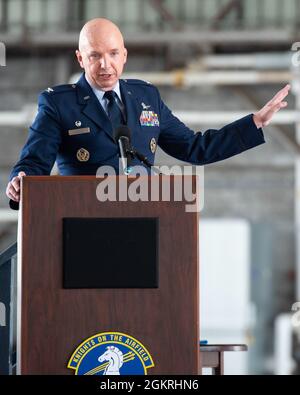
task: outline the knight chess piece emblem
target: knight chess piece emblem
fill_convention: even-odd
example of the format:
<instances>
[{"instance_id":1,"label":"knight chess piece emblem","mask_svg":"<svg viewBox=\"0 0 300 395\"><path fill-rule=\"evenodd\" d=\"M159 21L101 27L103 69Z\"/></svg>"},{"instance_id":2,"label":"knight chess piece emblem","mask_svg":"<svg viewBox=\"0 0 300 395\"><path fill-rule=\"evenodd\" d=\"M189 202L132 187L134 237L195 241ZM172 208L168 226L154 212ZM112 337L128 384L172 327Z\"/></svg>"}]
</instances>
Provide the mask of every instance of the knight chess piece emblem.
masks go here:
<instances>
[{"instance_id":1,"label":"knight chess piece emblem","mask_svg":"<svg viewBox=\"0 0 300 395\"><path fill-rule=\"evenodd\" d=\"M68 368L73 369L76 375L147 375L147 369L154 367L154 362L149 352L143 344L133 337L123 333L117 332L104 332L87 339L77 347L69 361Z\"/></svg>"}]
</instances>

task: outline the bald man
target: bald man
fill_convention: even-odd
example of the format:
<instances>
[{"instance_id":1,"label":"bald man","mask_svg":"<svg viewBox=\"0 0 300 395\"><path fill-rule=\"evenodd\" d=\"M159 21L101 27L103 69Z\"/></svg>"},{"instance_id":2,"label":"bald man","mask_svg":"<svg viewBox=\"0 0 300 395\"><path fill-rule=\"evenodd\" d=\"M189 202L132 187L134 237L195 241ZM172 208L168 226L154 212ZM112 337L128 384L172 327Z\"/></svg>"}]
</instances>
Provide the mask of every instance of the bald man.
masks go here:
<instances>
[{"instance_id":1,"label":"bald man","mask_svg":"<svg viewBox=\"0 0 300 395\"><path fill-rule=\"evenodd\" d=\"M127 53L122 35L117 26L107 19L97 18L86 23L80 32L79 45L76 55L79 63L84 72L76 84L58 86L46 89L39 97L39 107L37 116L29 130L29 135L19 160L12 170L6 192L12 208L17 208L20 197L20 178L26 175L49 175L56 160L61 175L95 175L99 166L112 166L118 175L119 169L119 149L114 137L114 130L120 125L127 125L132 133L132 143L136 150L148 158L149 162L153 164L157 145L170 155L182 161L198 165L203 165L222 160L264 143L262 127L268 125L276 112L288 105L284 100L290 89L289 84L284 88L257 113L249 115L226 126L219 130L208 130L204 134L195 133L174 116L161 98L158 89L150 83L138 80L122 80L121 76L127 59ZM132 165L141 165L135 158Z\"/></svg>"}]
</instances>

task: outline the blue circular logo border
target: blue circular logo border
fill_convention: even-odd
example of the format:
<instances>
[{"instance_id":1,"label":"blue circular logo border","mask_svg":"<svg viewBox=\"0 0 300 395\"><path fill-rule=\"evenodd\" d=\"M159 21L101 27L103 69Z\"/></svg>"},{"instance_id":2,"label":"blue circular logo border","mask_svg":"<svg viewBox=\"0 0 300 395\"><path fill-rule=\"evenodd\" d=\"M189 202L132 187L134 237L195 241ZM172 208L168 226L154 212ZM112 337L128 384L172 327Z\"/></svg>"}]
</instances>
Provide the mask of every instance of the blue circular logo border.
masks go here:
<instances>
[{"instance_id":1,"label":"blue circular logo border","mask_svg":"<svg viewBox=\"0 0 300 395\"><path fill-rule=\"evenodd\" d=\"M144 369L144 375L147 375L147 369L151 368L155 366L151 355L145 346L135 338L125 333L119 332L102 332L94 335L83 341L76 349L73 353L68 363L67 368L75 370L75 375L78 375L78 371L83 360L88 354L91 351L97 347L107 344L111 344L112 345L117 344L122 345L126 347L132 351L139 359ZM122 341L106 340L101 342L97 341L97 344L92 346L85 352L81 355L79 359L76 356L80 349L84 347L86 343L104 336L124 336L125 340L129 339L133 341L141 347L145 352L148 360L145 364L145 362L136 350L129 345Z\"/></svg>"}]
</instances>

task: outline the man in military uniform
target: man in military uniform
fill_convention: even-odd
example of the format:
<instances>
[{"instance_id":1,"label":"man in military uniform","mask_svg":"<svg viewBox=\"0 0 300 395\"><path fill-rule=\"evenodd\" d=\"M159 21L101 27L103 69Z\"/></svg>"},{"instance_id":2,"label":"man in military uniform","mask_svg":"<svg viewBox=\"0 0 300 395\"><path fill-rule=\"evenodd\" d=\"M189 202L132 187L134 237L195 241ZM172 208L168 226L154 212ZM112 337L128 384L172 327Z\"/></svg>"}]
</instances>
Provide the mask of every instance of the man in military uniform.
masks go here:
<instances>
[{"instance_id":1,"label":"man in military uniform","mask_svg":"<svg viewBox=\"0 0 300 395\"><path fill-rule=\"evenodd\" d=\"M20 178L25 175L49 175L56 160L61 175L95 175L98 168L103 165L113 166L118 173L119 157L118 145L114 138L114 130L121 124L126 124L132 133L132 145L153 164L157 145L170 155L180 160L198 165L202 165L222 160L264 143L262 127L268 124L275 113L288 104L284 100L290 88L289 84L283 89L265 106L255 114L251 114L226 126L219 130L208 130L203 135L192 131L173 115L161 98L158 89L150 83L137 80L120 80L127 57L127 53L122 35L117 26L110 21L102 18L98 18L87 22L80 33L79 48L76 52L77 59L84 72L78 82L72 85L65 85L49 88L40 95L38 113L29 131L29 137L21 153L21 157L12 170L6 192L11 201L17 203L20 198ZM132 165L141 164L134 160Z\"/></svg>"}]
</instances>

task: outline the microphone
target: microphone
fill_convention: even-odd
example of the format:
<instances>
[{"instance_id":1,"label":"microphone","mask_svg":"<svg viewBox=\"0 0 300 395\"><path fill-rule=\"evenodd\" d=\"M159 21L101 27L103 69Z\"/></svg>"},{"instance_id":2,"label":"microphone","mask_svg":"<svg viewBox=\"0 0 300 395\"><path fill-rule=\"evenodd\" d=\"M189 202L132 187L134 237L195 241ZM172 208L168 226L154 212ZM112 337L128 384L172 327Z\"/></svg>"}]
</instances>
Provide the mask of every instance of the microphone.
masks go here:
<instances>
[{"instance_id":1,"label":"microphone","mask_svg":"<svg viewBox=\"0 0 300 395\"><path fill-rule=\"evenodd\" d=\"M146 156L145 156L134 149L131 144L131 132L129 128L125 125L120 125L114 132L114 137L119 146L120 156L122 165L123 173L128 175L132 172L133 168L130 166L132 159L136 158L143 164L150 169L152 169L154 173L161 174L160 170L156 169L149 161Z\"/></svg>"},{"instance_id":2,"label":"microphone","mask_svg":"<svg viewBox=\"0 0 300 395\"><path fill-rule=\"evenodd\" d=\"M127 175L131 173L132 169L130 166L132 158L132 154L131 137L131 133L130 129L126 126L124 125L120 125L114 132L114 137L119 147L119 150L123 172L123 173Z\"/></svg>"}]
</instances>

